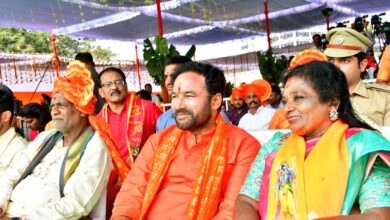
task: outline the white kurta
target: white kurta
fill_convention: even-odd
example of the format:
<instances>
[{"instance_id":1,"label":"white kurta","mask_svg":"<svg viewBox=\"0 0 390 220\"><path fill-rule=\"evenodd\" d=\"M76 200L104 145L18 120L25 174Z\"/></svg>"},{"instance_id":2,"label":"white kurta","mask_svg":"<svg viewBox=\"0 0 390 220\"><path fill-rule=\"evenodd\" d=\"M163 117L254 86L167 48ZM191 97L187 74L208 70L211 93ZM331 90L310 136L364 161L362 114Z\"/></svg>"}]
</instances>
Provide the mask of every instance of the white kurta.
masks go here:
<instances>
[{"instance_id":1,"label":"white kurta","mask_svg":"<svg viewBox=\"0 0 390 220\"><path fill-rule=\"evenodd\" d=\"M0 205L6 208L6 215L12 217L24 217L28 219L78 219L89 214L96 204L106 186L111 168L111 159L104 143L97 131L89 142L77 168L73 174L66 183L64 189L64 197L61 198L59 188L59 180L61 165L67 149L63 147L63 139L59 140L54 147L34 170L31 175L28 176L13 189L12 188L30 162L36 154L39 147L47 135L53 134L53 130L40 134L21 155L17 157L6 172L0 173Z\"/></svg>"},{"instance_id":2,"label":"white kurta","mask_svg":"<svg viewBox=\"0 0 390 220\"><path fill-rule=\"evenodd\" d=\"M14 127L10 127L4 134L0 136L0 172L1 172L7 168L15 156L17 156L20 151L25 149L28 145L27 141L23 138L17 133L16 132Z\"/></svg>"},{"instance_id":3,"label":"white kurta","mask_svg":"<svg viewBox=\"0 0 390 220\"><path fill-rule=\"evenodd\" d=\"M253 114L249 112L242 117L239 122L238 127L242 128L247 131L252 131L267 130L270 122L276 110L272 108L268 108L266 107L260 106L255 114Z\"/></svg>"}]
</instances>

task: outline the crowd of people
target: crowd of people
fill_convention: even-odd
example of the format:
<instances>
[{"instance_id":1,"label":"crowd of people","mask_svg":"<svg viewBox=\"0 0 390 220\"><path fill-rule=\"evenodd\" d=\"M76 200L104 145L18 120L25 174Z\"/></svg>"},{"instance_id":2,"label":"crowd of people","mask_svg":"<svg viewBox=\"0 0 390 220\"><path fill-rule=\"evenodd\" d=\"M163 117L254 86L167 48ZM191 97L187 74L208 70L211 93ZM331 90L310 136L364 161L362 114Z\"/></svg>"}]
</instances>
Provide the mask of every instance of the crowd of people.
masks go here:
<instances>
[{"instance_id":1,"label":"crowd of people","mask_svg":"<svg viewBox=\"0 0 390 220\"><path fill-rule=\"evenodd\" d=\"M69 64L66 75L56 79L52 93L50 111L41 105L33 103L24 106L19 116L29 132L20 135L17 130L13 92L4 83L0 85L0 219L110 219L114 220L169 219L234 219L238 220L261 219L390 219L390 141L383 136L382 126L390 126L390 87L382 83L388 83L390 70L388 54L383 55L377 81L383 84L367 84L360 78L367 66L367 50L373 43L362 34L350 28L335 28L326 33L328 44L325 50L306 50L298 53L290 63L282 88L260 79L233 88L230 98L230 107L226 112L221 110L226 82L223 71L208 63L195 62L184 56L177 56L170 59L164 70L165 85L171 100L171 108L163 113L157 105L158 97L154 95L150 84L145 84L145 90L134 93L128 91L126 77L121 68L109 67L98 73L94 70L93 60L89 53L81 53ZM263 145L250 132L272 129L290 129L282 132L276 130L272 138Z\"/></svg>"}]
</instances>

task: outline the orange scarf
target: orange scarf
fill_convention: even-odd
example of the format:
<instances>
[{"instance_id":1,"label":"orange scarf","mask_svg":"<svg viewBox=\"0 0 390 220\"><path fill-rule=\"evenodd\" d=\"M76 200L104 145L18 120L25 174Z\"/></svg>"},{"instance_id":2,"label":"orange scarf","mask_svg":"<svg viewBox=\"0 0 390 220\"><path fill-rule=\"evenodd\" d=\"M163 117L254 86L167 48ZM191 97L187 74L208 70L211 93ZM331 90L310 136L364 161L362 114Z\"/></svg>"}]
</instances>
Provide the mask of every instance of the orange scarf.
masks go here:
<instances>
[{"instance_id":1,"label":"orange scarf","mask_svg":"<svg viewBox=\"0 0 390 220\"><path fill-rule=\"evenodd\" d=\"M91 125L93 129L97 131L100 135L105 143L108 149L114 165L116 169L117 169L122 180L124 180L129 172L130 168L126 162L121 156L117 148L111 132L111 129L107 123L101 119L96 117L92 115L89 115L88 117L90 125Z\"/></svg>"},{"instance_id":2,"label":"orange scarf","mask_svg":"<svg viewBox=\"0 0 390 220\"><path fill-rule=\"evenodd\" d=\"M127 148L129 155L128 161L130 161L130 166L132 166L134 162L134 157L137 157L140 151L143 129L143 123L144 109L141 101L139 105L134 105L135 94L130 94L130 98L128 108L127 118L128 120L126 134L127 134L126 138ZM104 120L108 123L108 104L106 103L103 107L102 112L102 116ZM131 132L129 135L129 130Z\"/></svg>"},{"instance_id":3,"label":"orange scarf","mask_svg":"<svg viewBox=\"0 0 390 220\"><path fill-rule=\"evenodd\" d=\"M325 133L314 147L305 160L306 147L305 140L299 135L293 134L287 139L285 144L280 148L276 155L271 169L267 211L266 219L305 219L339 215L343 204L349 173L349 163L348 150L346 142L345 135L348 125L338 119Z\"/></svg>"},{"instance_id":4,"label":"orange scarf","mask_svg":"<svg viewBox=\"0 0 390 220\"><path fill-rule=\"evenodd\" d=\"M54 84L53 94L60 93L65 96L68 101L72 102L79 111L88 114L88 120L92 128L99 133L107 147L114 162L114 165L118 170L123 181L129 171L129 168L124 160L121 158L114 141L109 125L104 121L92 115L95 109L96 97L93 95L94 83L89 70L85 66L84 64L78 61L72 61L67 68L67 75L62 77L57 78Z\"/></svg>"},{"instance_id":5,"label":"orange scarf","mask_svg":"<svg viewBox=\"0 0 390 220\"><path fill-rule=\"evenodd\" d=\"M210 219L216 214L218 207L223 175L226 167L227 147L227 126L220 114L219 114L216 120L217 125L215 134L205 150L202 156L195 181L191 200L188 208L187 219L189 220L202 219ZM176 127L169 136L169 137L162 142L157 149L153 158L152 166L139 219L142 220L146 215L151 205L169 166L173 155L177 147L183 131Z\"/></svg>"}]
</instances>

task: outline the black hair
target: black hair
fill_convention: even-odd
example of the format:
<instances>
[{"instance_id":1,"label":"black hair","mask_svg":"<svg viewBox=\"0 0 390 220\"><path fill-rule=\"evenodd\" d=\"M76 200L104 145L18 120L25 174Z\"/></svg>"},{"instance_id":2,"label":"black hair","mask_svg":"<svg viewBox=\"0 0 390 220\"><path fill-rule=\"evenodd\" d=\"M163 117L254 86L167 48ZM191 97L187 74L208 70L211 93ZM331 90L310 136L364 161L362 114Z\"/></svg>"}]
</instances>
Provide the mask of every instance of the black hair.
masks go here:
<instances>
[{"instance_id":1,"label":"black hair","mask_svg":"<svg viewBox=\"0 0 390 220\"><path fill-rule=\"evenodd\" d=\"M7 86L1 83L0 84L0 114L1 114L6 111L10 111L12 116L13 116L15 108L14 98L13 93Z\"/></svg>"},{"instance_id":2,"label":"black hair","mask_svg":"<svg viewBox=\"0 0 390 220\"><path fill-rule=\"evenodd\" d=\"M177 68L173 74L172 78L173 78L172 82L174 83L177 77L183 73L186 72L194 72L200 75L205 77L205 82L208 94L209 93L210 98L216 94L219 93L223 96L225 88L226 80L224 74L224 72L220 69L210 64L206 63L201 63L192 61L183 64Z\"/></svg>"},{"instance_id":3,"label":"black hair","mask_svg":"<svg viewBox=\"0 0 390 220\"><path fill-rule=\"evenodd\" d=\"M321 39L321 35L319 34L314 34L312 37L313 40L316 36L317 37Z\"/></svg>"},{"instance_id":4,"label":"black hair","mask_svg":"<svg viewBox=\"0 0 390 220\"><path fill-rule=\"evenodd\" d=\"M303 79L310 83L318 95L321 103L327 103L332 104L336 102L336 101L340 101L339 108L338 107L339 118L350 127L355 127L364 128L368 129L373 130L373 128L359 118L353 109L350 100L350 96L347 83L346 78L342 71L338 69L335 65L329 62L317 61L313 61L313 62L303 65L297 67L290 71L286 77L285 84L291 77L298 77Z\"/></svg>"},{"instance_id":5,"label":"black hair","mask_svg":"<svg viewBox=\"0 0 390 220\"><path fill-rule=\"evenodd\" d=\"M180 56L175 56L170 58L167 63L166 65L178 64L182 64L193 61L189 58L185 56L182 56L178 55Z\"/></svg>"},{"instance_id":6,"label":"black hair","mask_svg":"<svg viewBox=\"0 0 390 220\"><path fill-rule=\"evenodd\" d=\"M121 69L114 67L109 67L103 70L99 73L99 81L101 85L101 78L104 73L109 72L115 72L119 74L120 74L121 77L124 81L126 85L126 77L124 73Z\"/></svg>"},{"instance_id":7,"label":"black hair","mask_svg":"<svg viewBox=\"0 0 390 220\"><path fill-rule=\"evenodd\" d=\"M93 57L92 57L91 53L87 52L82 52L78 53L75 57L75 60L78 60L84 63L94 62L93 61Z\"/></svg>"},{"instance_id":8,"label":"black hair","mask_svg":"<svg viewBox=\"0 0 390 220\"><path fill-rule=\"evenodd\" d=\"M360 52L354 55L353 56L357 57L358 61L358 64L360 64L363 60L367 58L367 54L364 52Z\"/></svg>"},{"instance_id":9,"label":"black hair","mask_svg":"<svg viewBox=\"0 0 390 220\"><path fill-rule=\"evenodd\" d=\"M272 88L272 92L274 92L281 96L281 91L280 87L276 85L272 85L271 88Z\"/></svg>"},{"instance_id":10,"label":"black hair","mask_svg":"<svg viewBox=\"0 0 390 220\"><path fill-rule=\"evenodd\" d=\"M152 96L151 96L150 92L149 92L146 90L143 89L135 93L135 95L140 95L140 98L146 100L152 100Z\"/></svg>"},{"instance_id":11,"label":"black hair","mask_svg":"<svg viewBox=\"0 0 390 220\"><path fill-rule=\"evenodd\" d=\"M46 107L37 103L29 103L23 107L20 113L20 117L34 118L38 119L40 124L39 129L40 133L42 131L44 131L46 125L50 120L51 122L51 115L48 109L46 109Z\"/></svg>"}]
</instances>

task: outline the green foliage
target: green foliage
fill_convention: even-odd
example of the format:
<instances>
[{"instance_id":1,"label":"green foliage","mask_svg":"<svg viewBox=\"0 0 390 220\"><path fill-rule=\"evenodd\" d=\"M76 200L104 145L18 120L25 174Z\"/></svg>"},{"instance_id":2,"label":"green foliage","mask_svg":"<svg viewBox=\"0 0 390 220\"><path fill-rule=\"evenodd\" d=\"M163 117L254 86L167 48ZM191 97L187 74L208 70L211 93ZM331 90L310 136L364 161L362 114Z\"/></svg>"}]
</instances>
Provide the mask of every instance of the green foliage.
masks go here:
<instances>
[{"instance_id":1,"label":"green foliage","mask_svg":"<svg viewBox=\"0 0 390 220\"><path fill-rule=\"evenodd\" d=\"M258 52L256 53L258 61L260 72L264 80L266 80L272 84L278 85L283 79L284 77L284 73L288 66L288 61L286 57L284 56L278 59L278 58L273 57L272 50L271 48L264 53Z\"/></svg>"},{"instance_id":2,"label":"green foliage","mask_svg":"<svg viewBox=\"0 0 390 220\"><path fill-rule=\"evenodd\" d=\"M225 87L224 96L225 97L230 97L230 96L232 92L233 87L234 89L234 84L230 82L227 82Z\"/></svg>"},{"instance_id":3,"label":"green foliage","mask_svg":"<svg viewBox=\"0 0 390 220\"><path fill-rule=\"evenodd\" d=\"M143 57L146 62L146 67L148 71L150 76L154 79L154 83L158 85L163 85L164 79L164 70L166 65L170 58L176 56L180 55L175 46L171 45L168 46L168 43L166 39L156 34L154 41L156 46L154 49L152 42L147 37L144 41ZM195 54L196 48L193 44L188 51L185 56L190 58Z\"/></svg>"},{"instance_id":4,"label":"green foliage","mask_svg":"<svg viewBox=\"0 0 390 220\"><path fill-rule=\"evenodd\" d=\"M24 53L28 54L37 53L52 53L52 44L50 38L51 34L43 32L32 31L28 31L24 29L8 28L4 27L0 27L0 52L15 53ZM56 42L57 52L59 56L68 57L72 58L79 52L90 51L94 56L96 60L102 59L106 60L111 58L114 54L109 50L101 48L100 46L96 47L92 45L93 39L86 38L76 39L70 37L66 35L56 35Z\"/></svg>"},{"instance_id":5,"label":"green foliage","mask_svg":"<svg viewBox=\"0 0 390 220\"><path fill-rule=\"evenodd\" d=\"M93 51L91 52L94 58L94 60L108 60L112 57L115 56L115 53L114 53L110 50L105 49L99 46L98 46L93 50L86 50L89 51Z\"/></svg>"}]
</instances>

